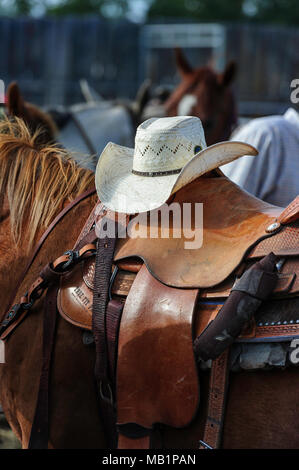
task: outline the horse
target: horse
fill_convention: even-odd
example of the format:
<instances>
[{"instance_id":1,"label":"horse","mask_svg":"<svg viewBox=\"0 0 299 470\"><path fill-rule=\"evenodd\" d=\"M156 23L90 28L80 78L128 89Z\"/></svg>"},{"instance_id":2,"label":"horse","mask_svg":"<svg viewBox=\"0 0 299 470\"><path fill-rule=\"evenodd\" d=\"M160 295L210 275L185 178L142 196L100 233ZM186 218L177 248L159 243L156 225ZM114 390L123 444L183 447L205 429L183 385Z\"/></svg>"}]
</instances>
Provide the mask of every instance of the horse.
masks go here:
<instances>
[{"instance_id":1,"label":"horse","mask_svg":"<svg viewBox=\"0 0 299 470\"><path fill-rule=\"evenodd\" d=\"M42 109L24 100L20 88L16 82L10 83L7 89L6 104L8 116L20 117L33 132L39 128L43 130L39 137L45 143L57 142L73 153L73 157L83 167L95 169L98 156L109 141L115 142L128 147L132 146L134 141L135 129L139 125L142 112L148 98L150 83L146 80L139 88L134 100L95 100L72 105L67 107L57 106Z\"/></svg>"},{"instance_id":2,"label":"horse","mask_svg":"<svg viewBox=\"0 0 299 470\"><path fill-rule=\"evenodd\" d=\"M289 108L284 115L269 116L257 118L250 121L236 130L233 134L231 138L238 141L246 142L254 146L259 151L259 155L256 161L250 160L250 156L246 156L239 160L228 164L222 167L222 171L233 181L247 191L259 198L267 202L280 206L287 206L296 196L299 192L299 182L298 178L299 166L297 155L299 151L299 140L298 136L299 126L299 116L295 109Z\"/></svg>"},{"instance_id":3,"label":"horse","mask_svg":"<svg viewBox=\"0 0 299 470\"><path fill-rule=\"evenodd\" d=\"M22 119L33 134L39 129L38 138L42 143L52 143L57 139L58 129L54 121L49 114L33 104L25 101L23 97L17 82L13 81L8 86L6 96L6 103L7 113L10 117L14 116Z\"/></svg>"},{"instance_id":4,"label":"horse","mask_svg":"<svg viewBox=\"0 0 299 470\"><path fill-rule=\"evenodd\" d=\"M160 106L157 106L157 100L154 99L150 107L149 103L145 109L143 117L149 117L149 113L153 115L165 116L185 115L198 116L201 120L204 128L207 144L210 145L221 141L228 140L237 122L237 115L236 104L234 96L230 86L236 74L236 64L233 62L228 63L225 69L222 73L216 73L211 66L204 66L197 68L193 68L188 62L180 48L176 48L175 52L176 66L182 81L170 94L164 92L160 101Z\"/></svg>"},{"instance_id":5,"label":"horse","mask_svg":"<svg viewBox=\"0 0 299 470\"><path fill-rule=\"evenodd\" d=\"M0 302L3 307L2 316L9 308L10 301L15 302L35 279L43 266L73 246L96 201L94 194L83 199L58 221L43 243L25 276L20 279L15 293L16 282L31 257L33 245L63 207L67 208L68 201L93 186L93 175L90 170L79 168L68 156L67 152L54 146L44 147L40 145L37 133L31 135L23 121L16 118L16 122L0 122L0 192L1 196L0 213L0 277L1 281ZM296 368L288 367L282 370L275 368L268 370L245 370L231 373L223 433L223 448L297 448L299 431L297 410L299 377ZM83 343L82 330L58 315L50 379L49 448L110 448L103 424L103 417L99 412L97 395L94 380L94 344ZM5 341L5 363L0 365L0 400L8 422L24 448L28 448L38 392L42 358L43 298L39 298L26 317ZM191 423L183 429L161 426L158 440L166 449L196 449L204 429L208 403L209 373L208 369L199 371L201 394L200 406ZM198 179L205 185L209 185L209 178L220 178L214 174Z\"/></svg>"}]
</instances>

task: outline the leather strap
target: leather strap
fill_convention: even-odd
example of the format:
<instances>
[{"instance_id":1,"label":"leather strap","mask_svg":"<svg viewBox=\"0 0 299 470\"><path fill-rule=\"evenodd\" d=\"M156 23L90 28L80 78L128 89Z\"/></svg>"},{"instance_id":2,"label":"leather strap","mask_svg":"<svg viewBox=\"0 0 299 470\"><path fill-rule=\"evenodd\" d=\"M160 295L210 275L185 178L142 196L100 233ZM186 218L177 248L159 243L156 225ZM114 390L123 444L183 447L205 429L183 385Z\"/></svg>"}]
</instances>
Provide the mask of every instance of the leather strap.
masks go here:
<instances>
[{"instance_id":1,"label":"leather strap","mask_svg":"<svg viewBox=\"0 0 299 470\"><path fill-rule=\"evenodd\" d=\"M106 330L107 328L106 313L109 297L109 289L114 252L117 236L116 232L114 237L105 236L98 239L95 266L92 325L96 349L96 353L95 376L100 396L100 400L99 404L103 418L105 429L109 442L110 447L115 448L117 439L116 428L114 424L116 420L114 407L113 386L113 379L110 374L109 367L109 357ZM103 227L108 223L104 216L101 222ZM116 224L115 231L118 229Z\"/></svg>"},{"instance_id":2,"label":"leather strap","mask_svg":"<svg viewBox=\"0 0 299 470\"><path fill-rule=\"evenodd\" d=\"M107 308L107 322L106 327L107 345L107 349L109 365L110 376L112 384L112 389L115 397L115 376L116 372L117 350L118 338L121 316L123 309L124 304L117 300L113 299L109 301Z\"/></svg>"},{"instance_id":3,"label":"leather strap","mask_svg":"<svg viewBox=\"0 0 299 470\"><path fill-rule=\"evenodd\" d=\"M59 286L51 286L47 292L45 300L45 307L43 323L43 357L38 396L34 419L33 421L28 448L31 449L48 449L49 415L48 411L49 407L49 391L50 369L54 343L56 320L56 300Z\"/></svg>"},{"instance_id":4,"label":"leather strap","mask_svg":"<svg viewBox=\"0 0 299 470\"><path fill-rule=\"evenodd\" d=\"M81 194L77 197L60 212L55 218L44 233L38 242L31 257L30 258L16 285L16 286L9 299L9 301L4 311L4 315L12 304L15 298L19 288L24 279L38 254L46 239L56 226L64 217L70 210L82 201L90 196L96 192L96 188L93 188Z\"/></svg>"},{"instance_id":5,"label":"leather strap","mask_svg":"<svg viewBox=\"0 0 299 470\"><path fill-rule=\"evenodd\" d=\"M229 366L229 349L227 349L215 360L213 361L210 375L209 394L207 416L205 427L203 440L200 441L200 449L216 449L220 447L221 443L222 432L224 421L226 399L228 386Z\"/></svg>"},{"instance_id":6,"label":"leather strap","mask_svg":"<svg viewBox=\"0 0 299 470\"><path fill-rule=\"evenodd\" d=\"M299 196L297 196L284 210L280 215L276 221L282 224L288 224L294 222L299 219Z\"/></svg>"},{"instance_id":7,"label":"leather strap","mask_svg":"<svg viewBox=\"0 0 299 470\"><path fill-rule=\"evenodd\" d=\"M151 447L151 436L149 435L143 437L137 438L130 438L122 434L119 434L118 441L118 449L150 449Z\"/></svg>"},{"instance_id":8,"label":"leather strap","mask_svg":"<svg viewBox=\"0 0 299 470\"><path fill-rule=\"evenodd\" d=\"M88 235L92 230L93 227L95 224L98 204L100 208L104 206L98 201L97 201L84 225L74 246L77 250L78 249L82 248L83 244L82 240L87 236L90 236ZM94 240L97 239L96 234ZM95 230L93 230L94 235L95 234Z\"/></svg>"},{"instance_id":9,"label":"leather strap","mask_svg":"<svg viewBox=\"0 0 299 470\"><path fill-rule=\"evenodd\" d=\"M21 303L13 305L0 324L0 339L3 340L21 323L33 305L36 300L40 298L42 294L50 285L57 284L64 273L70 269L78 262L84 259L94 252L95 248L95 245L89 242L94 241L96 237L94 229L82 239L81 244L88 242L78 251L70 251L56 259L53 263L49 263L43 268L38 277L33 283L26 294L21 297L20 302Z\"/></svg>"}]
</instances>

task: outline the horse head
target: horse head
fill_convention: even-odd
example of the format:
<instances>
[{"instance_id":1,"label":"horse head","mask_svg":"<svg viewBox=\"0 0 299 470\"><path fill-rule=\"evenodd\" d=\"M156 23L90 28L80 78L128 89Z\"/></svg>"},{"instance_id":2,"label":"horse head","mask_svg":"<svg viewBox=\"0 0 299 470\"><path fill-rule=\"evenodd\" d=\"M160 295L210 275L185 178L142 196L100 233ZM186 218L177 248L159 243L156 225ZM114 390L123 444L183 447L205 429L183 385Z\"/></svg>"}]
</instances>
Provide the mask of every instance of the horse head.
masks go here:
<instances>
[{"instance_id":1,"label":"horse head","mask_svg":"<svg viewBox=\"0 0 299 470\"><path fill-rule=\"evenodd\" d=\"M17 82L13 82L8 85L6 99L6 103L8 116L21 118L32 132L39 130L39 137L40 143L45 143L45 144L54 142L57 132L57 128L53 120L50 115L31 103L25 101Z\"/></svg>"},{"instance_id":2,"label":"horse head","mask_svg":"<svg viewBox=\"0 0 299 470\"><path fill-rule=\"evenodd\" d=\"M205 66L198 68L194 68L188 63L181 50L178 47L175 51L177 67L181 78L181 82L166 101L164 105L166 111L169 116L180 115L193 115L199 117L203 124L208 145L228 139L236 122L236 106L233 94L230 86L236 74L236 63L230 62L222 73L217 73L209 66Z\"/></svg>"}]
</instances>

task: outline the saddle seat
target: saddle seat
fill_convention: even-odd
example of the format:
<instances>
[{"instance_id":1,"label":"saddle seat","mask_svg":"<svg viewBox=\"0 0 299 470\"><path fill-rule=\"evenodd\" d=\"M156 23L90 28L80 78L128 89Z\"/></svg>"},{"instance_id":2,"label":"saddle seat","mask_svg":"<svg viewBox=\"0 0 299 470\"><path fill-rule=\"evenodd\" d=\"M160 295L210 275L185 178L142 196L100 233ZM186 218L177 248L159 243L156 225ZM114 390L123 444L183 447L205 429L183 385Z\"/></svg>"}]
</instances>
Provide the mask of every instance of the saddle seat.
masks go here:
<instances>
[{"instance_id":1,"label":"saddle seat","mask_svg":"<svg viewBox=\"0 0 299 470\"><path fill-rule=\"evenodd\" d=\"M195 239L202 242L200 246L196 248L195 244L181 232L180 227L186 227L182 216L177 222L171 221L169 238L163 238L163 225L159 222L156 238L130 238L120 239L117 245L115 253L115 261L119 262L132 257L137 257L143 260L148 269L156 279L169 286L183 288L210 288L225 280L239 264L250 248L261 238L269 236L266 229L273 224L283 209L268 204L248 194L225 177L217 177L205 178L201 177L177 192L170 204L177 203L182 210L184 204L189 203L193 209L196 203L203 203L203 227L198 226L202 221L196 219L194 210L191 211L191 222L190 226ZM138 219L140 233L145 234L147 229L143 222ZM181 237L176 239L176 231ZM152 212L148 214L148 219L152 216Z\"/></svg>"}]
</instances>

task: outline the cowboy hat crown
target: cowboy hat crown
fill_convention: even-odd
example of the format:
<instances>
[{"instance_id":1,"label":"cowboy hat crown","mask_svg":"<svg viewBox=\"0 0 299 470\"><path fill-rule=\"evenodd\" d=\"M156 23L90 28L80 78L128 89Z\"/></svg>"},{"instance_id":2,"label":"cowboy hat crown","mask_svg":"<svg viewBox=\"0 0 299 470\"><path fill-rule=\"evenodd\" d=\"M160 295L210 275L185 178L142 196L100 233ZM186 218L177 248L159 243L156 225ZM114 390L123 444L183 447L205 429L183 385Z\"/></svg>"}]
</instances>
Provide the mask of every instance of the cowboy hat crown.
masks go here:
<instances>
[{"instance_id":1,"label":"cowboy hat crown","mask_svg":"<svg viewBox=\"0 0 299 470\"><path fill-rule=\"evenodd\" d=\"M155 118L148 119L139 126L136 133L134 149L120 146L109 142L101 154L97 165L95 178L97 191L100 200L108 208L116 212L123 212L129 214L153 210L163 205L173 193L203 174L244 155L256 155L257 151L250 145L239 142L223 142L207 147L203 128L199 118L190 116L175 116L177 117Z\"/></svg>"}]
</instances>

